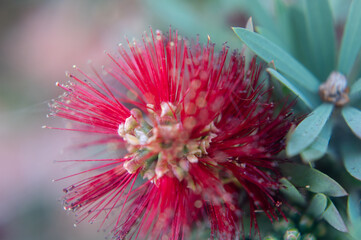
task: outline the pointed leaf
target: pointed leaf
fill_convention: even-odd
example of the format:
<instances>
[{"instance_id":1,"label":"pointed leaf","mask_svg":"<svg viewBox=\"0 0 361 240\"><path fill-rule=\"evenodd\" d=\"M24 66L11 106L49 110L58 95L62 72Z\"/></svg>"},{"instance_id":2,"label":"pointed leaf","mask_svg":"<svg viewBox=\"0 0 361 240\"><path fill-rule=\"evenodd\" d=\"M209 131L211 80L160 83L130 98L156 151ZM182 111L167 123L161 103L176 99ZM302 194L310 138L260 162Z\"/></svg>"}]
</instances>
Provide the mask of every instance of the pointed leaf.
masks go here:
<instances>
[{"instance_id":1,"label":"pointed leaf","mask_svg":"<svg viewBox=\"0 0 361 240\"><path fill-rule=\"evenodd\" d=\"M312 56L313 63L311 67L315 71L313 71L318 78L322 80L326 80L330 72L334 69L335 65L335 50L336 46L335 41L335 34L332 15L328 0L304 0L304 11L306 22L307 30L307 34L310 41L310 51L307 52Z\"/></svg>"},{"instance_id":2,"label":"pointed leaf","mask_svg":"<svg viewBox=\"0 0 361 240\"><path fill-rule=\"evenodd\" d=\"M234 31L243 42L253 51L266 62L274 61L275 67L288 76L291 77L290 80L294 81L300 86L302 86L312 92L317 92L319 85L318 80L302 65L289 54L280 47L275 44L259 34L252 32L242 28L233 28Z\"/></svg>"},{"instance_id":3,"label":"pointed leaf","mask_svg":"<svg viewBox=\"0 0 361 240\"><path fill-rule=\"evenodd\" d=\"M244 6L248 11L252 17L253 17L256 24L268 29L272 31L276 31L276 26L274 23L273 18L269 11L264 6L264 4L261 4L259 0L248 0L244 5Z\"/></svg>"},{"instance_id":4,"label":"pointed leaf","mask_svg":"<svg viewBox=\"0 0 361 240\"><path fill-rule=\"evenodd\" d=\"M245 61L245 69L248 69L250 63L254 57L254 53L245 45L243 45L242 48L241 53L243 54ZM246 29L248 29L250 31L254 32L254 27L252 17L250 17L247 22L246 25Z\"/></svg>"},{"instance_id":5,"label":"pointed leaf","mask_svg":"<svg viewBox=\"0 0 361 240\"><path fill-rule=\"evenodd\" d=\"M350 73L361 47L361 13L361 0L353 0L350 6L347 20L342 40L339 59L338 66L338 70L347 76Z\"/></svg>"},{"instance_id":6,"label":"pointed leaf","mask_svg":"<svg viewBox=\"0 0 361 240\"><path fill-rule=\"evenodd\" d=\"M322 215L323 218L332 226L336 229L342 232L348 232L348 230L339 212L331 200L328 197L328 206L324 213Z\"/></svg>"},{"instance_id":7,"label":"pointed leaf","mask_svg":"<svg viewBox=\"0 0 361 240\"><path fill-rule=\"evenodd\" d=\"M250 17L247 22L246 25L246 29L250 31L254 32L254 25L252 19L252 17Z\"/></svg>"},{"instance_id":8,"label":"pointed leaf","mask_svg":"<svg viewBox=\"0 0 361 240\"><path fill-rule=\"evenodd\" d=\"M293 156L299 153L310 145L316 138L320 133L322 129L329 117L333 109L333 104L324 103L318 107L305 119L297 126L295 130L292 134L287 144L286 150L287 156Z\"/></svg>"},{"instance_id":9,"label":"pointed leaf","mask_svg":"<svg viewBox=\"0 0 361 240\"><path fill-rule=\"evenodd\" d=\"M329 196L333 196L338 197L347 195L347 192L334 180L325 174L313 168L303 165L288 163L280 165L281 170L284 176L288 176L291 183L297 187L304 187L312 192L319 193L323 193Z\"/></svg>"},{"instance_id":10,"label":"pointed leaf","mask_svg":"<svg viewBox=\"0 0 361 240\"><path fill-rule=\"evenodd\" d=\"M347 210L348 216L352 224L355 224L361 220L361 198L357 191L351 192L348 198L348 204Z\"/></svg>"},{"instance_id":11,"label":"pointed leaf","mask_svg":"<svg viewBox=\"0 0 361 240\"><path fill-rule=\"evenodd\" d=\"M327 196L321 193L317 193L312 199L306 211L307 214L313 216L314 218L318 218L325 210L327 206Z\"/></svg>"},{"instance_id":12,"label":"pointed leaf","mask_svg":"<svg viewBox=\"0 0 361 240\"><path fill-rule=\"evenodd\" d=\"M344 107L342 110L342 114L346 122L354 134L359 138L361 138L361 111L355 108L351 107Z\"/></svg>"},{"instance_id":13,"label":"pointed leaf","mask_svg":"<svg viewBox=\"0 0 361 240\"><path fill-rule=\"evenodd\" d=\"M280 189L280 190L283 194L294 202L299 204L304 205L306 202L304 196L289 182L286 178L282 178L280 181L282 185L282 186Z\"/></svg>"},{"instance_id":14,"label":"pointed leaf","mask_svg":"<svg viewBox=\"0 0 361 240\"><path fill-rule=\"evenodd\" d=\"M361 155L360 142L359 140L357 144L355 141L350 141L346 142L342 143L341 151L345 167L348 172L354 177L359 180L361 180Z\"/></svg>"},{"instance_id":15,"label":"pointed leaf","mask_svg":"<svg viewBox=\"0 0 361 240\"><path fill-rule=\"evenodd\" d=\"M355 100L361 96L361 78L357 80L351 87L350 94L350 98L351 100Z\"/></svg>"},{"instance_id":16,"label":"pointed leaf","mask_svg":"<svg viewBox=\"0 0 361 240\"><path fill-rule=\"evenodd\" d=\"M326 153L332 131L332 125L330 121L327 121L327 122L323 128L320 133L316 138L315 140L311 145L301 152L301 156L304 161L308 162L316 160L320 158Z\"/></svg>"},{"instance_id":17,"label":"pointed leaf","mask_svg":"<svg viewBox=\"0 0 361 240\"><path fill-rule=\"evenodd\" d=\"M271 68L267 68L267 72L269 73L276 79L288 88L301 100L310 108L312 109L315 108L317 103L319 103L318 99L315 98L313 94L311 94L306 90L302 87L296 85L296 83L292 83L287 79L275 70Z\"/></svg>"}]
</instances>

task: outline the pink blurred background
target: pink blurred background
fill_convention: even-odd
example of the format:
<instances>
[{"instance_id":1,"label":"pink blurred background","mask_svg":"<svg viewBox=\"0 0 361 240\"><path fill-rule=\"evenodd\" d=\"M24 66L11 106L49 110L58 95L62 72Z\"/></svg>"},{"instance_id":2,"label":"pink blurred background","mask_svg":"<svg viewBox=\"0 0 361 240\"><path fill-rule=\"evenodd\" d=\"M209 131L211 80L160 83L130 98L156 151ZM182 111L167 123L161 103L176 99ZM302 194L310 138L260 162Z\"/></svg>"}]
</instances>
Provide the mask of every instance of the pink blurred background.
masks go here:
<instances>
[{"instance_id":1,"label":"pink blurred background","mask_svg":"<svg viewBox=\"0 0 361 240\"><path fill-rule=\"evenodd\" d=\"M1 160L0 175L0 240L21 239L104 239L104 233L96 233L97 227L85 223L74 229L75 216L62 210L61 199L64 182L52 183L52 179L66 175L67 171L62 164L53 162L62 158L61 149L69 143L66 133L41 128L43 124L56 125L55 120L47 119L48 108L47 103L53 98L58 96L61 92L55 85L55 81L66 82L64 71L69 70L73 64L86 66L88 58L99 62L103 57L103 50L114 47L125 34L131 36L135 33L142 33L149 24L142 18L144 9L137 1L64 1L26 0L24 1L1 1L0 6L0 153Z\"/></svg>"}]
</instances>

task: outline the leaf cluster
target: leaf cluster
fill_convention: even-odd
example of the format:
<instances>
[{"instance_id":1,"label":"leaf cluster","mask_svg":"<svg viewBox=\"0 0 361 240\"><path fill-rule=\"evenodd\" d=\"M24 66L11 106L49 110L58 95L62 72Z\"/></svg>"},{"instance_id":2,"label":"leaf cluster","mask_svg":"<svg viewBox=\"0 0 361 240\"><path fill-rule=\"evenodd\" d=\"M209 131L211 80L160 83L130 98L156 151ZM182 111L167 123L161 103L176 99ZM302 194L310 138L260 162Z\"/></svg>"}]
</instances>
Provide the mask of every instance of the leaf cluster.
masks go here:
<instances>
[{"instance_id":1,"label":"leaf cluster","mask_svg":"<svg viewBox=\"0 0 361 240\"><path fill-rule=\"evenodd\" d=\"M283 174L289 177L282 180L284 187L283 194L300 206L307 215L317 220L323 220L339 231L348 233L342 237L354 239L361 235L359 231L361 215L360 208L360 197L356 185L349 184L344 187L351 192L348 199L347 214L344 205L344 200L337 198L349 195L343 187L327 175L318 170L316 160L322 159L330 164L329 169L339 168L338 180L344 175L338 161L342 161L347 173L361 181L361 106L360 102L361 90L361 22L361 0L352 0L345 23L341 25L343 29L343 35L337 34L336 25L341 24L334 19L335 14L329 0L302 0L291 3L279 0L275 0L274 10L273 14L263 8L259 0L247 1L249 10L255 21L255 30L247 28L233 27L234 31L247 48L268 64L267 72L279 86L282 93L295 95L299 101L295 110L302 114L307 114L303 121L289 134L286 150L286 154L295 162L299 160L298 156L310 166L290 163L282 165ZM347 93L350 100L345 106L338 106L321 98L319 94L319 90L322 83L326 82L332 72L339 72L347 78Z\"/></svg>"}]
</instances>

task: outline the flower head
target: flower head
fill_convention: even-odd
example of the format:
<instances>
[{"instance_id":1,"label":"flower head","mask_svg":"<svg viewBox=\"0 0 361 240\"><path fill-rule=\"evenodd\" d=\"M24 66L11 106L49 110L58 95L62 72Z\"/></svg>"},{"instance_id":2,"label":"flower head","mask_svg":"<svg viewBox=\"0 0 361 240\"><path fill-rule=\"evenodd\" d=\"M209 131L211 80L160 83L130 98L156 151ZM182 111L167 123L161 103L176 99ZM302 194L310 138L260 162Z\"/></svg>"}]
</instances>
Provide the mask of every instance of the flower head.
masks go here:
<instances>
[{"instance_id":1,"label":"flower head","mask_svg":"<svg viewBox=\"0 0 361 240\"><path fill-rule=\"evenodd\" d=\"M214 45L209 42L204 47L198 41L189 41L170 31L167 37L159 31L143 36L143 43L128 42L130 53L120 45L118 57L108 54L112 64L104 68L109 78L109 84L94 68L92 77L77 69L86 79L69 74L73 81L65 85L57 84L67 92L52 104L53 115L77 122L73 130L106 136L101 142L116 141L125 153L116 159L101 159L102 164L90 170L104 170L65 189L65 208L76 211L80 220L95 221L103 212L106 220L112 213L116 213L112 231L116 239L130 238L138 236L167 239L187 239L192 228L202 223L210 224L211 236L221 239L234 239L239 236L242 216L247 200L252 223L257 224L255 212L262 209L270 219L277 218L276 212L280 205L276 195L279 186L276 154L283 150L285 136L292 124L288 107L277 107L270 99L270 89L265 90L259 80L261 71L254 58L246 69L244 57L235 51L228 57L228 50L225 46L216 54Z\"/></svg>"}]
</instances>

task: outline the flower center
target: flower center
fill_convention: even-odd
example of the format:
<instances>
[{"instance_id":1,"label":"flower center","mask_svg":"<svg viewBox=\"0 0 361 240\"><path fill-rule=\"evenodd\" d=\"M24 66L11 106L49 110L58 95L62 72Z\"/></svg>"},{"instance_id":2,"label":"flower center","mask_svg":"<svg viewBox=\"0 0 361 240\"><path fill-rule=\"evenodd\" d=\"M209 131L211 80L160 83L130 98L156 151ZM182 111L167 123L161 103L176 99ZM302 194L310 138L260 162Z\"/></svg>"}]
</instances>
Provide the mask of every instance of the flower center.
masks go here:
<instances>
[{"instance_id":1,"label":"flower center","mask_svg":"<svg viewBox=\"0 0 361 240\"><path fill-rule=\"evenodd\" d=\"M139 109L131 109L131 116L127 118L125 122L119 125L118 134L125 140L129 154L126 156L130 159L124 163L124 167L131 175L139 170L143 177L153 181L157 180L166 174L169 176L176 176L180 182L187 177L190 164L198 162L199 158L208 154L207 149L218 131L213 122L205 127L201 132L202 137L192 138L190 131L184 128L182 123L177 116L179 110L171 103L163 102L161 105L161 110L158 114L152 110L153 106L149 105L149 110L147 115L149 119L145 120L142 113Z\"/></svg>"},{"instance_id":2,"label":"flower center","mask_svg":"<svg viewBox=\"0 0 361 240\"><path fill-rule=\"evenodd\" d=\"M348 98L349 89L347 86L347 81L346 77L342 74L338 72L332 72L325 83L321 84L319 88L319 93L322 100L326 102L330 102L335 104L337 106L343 106L349 102L349 96Z\"/></svg>"}]
</instances>

